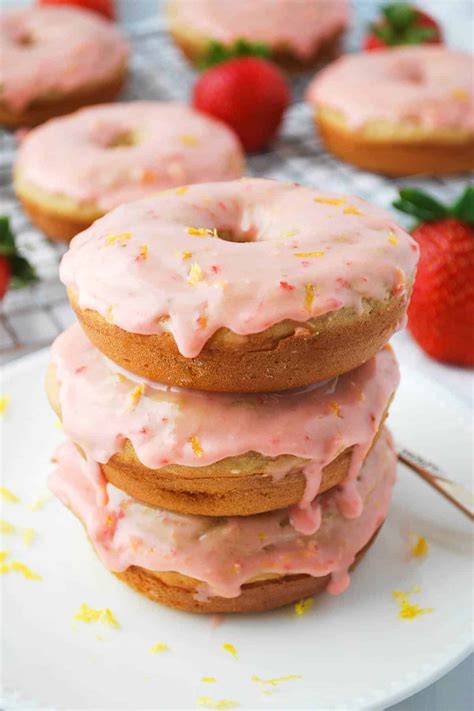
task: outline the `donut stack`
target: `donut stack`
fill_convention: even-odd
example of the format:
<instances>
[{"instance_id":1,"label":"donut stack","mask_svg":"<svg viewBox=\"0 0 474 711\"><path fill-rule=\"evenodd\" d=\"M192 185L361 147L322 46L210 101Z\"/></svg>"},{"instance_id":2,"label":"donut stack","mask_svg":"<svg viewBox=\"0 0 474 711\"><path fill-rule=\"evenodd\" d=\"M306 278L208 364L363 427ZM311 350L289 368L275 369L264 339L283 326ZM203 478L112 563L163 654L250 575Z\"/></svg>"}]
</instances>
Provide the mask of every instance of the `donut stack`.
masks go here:
<instances>
[{"instance_id":1,"label":"donut stack","mask_svg":"<svg viewBox=\"0 0 474 711\"><path fill-rule=\"evenodd\" d=\"M61 276L79 321L56 340L47 379L48 395L69 439L58 450L50 489L78 516L104 565L132 587L159 602L192 612L246 612L272 609L324 591L340 593L349 585L349 573L374 539L387 513L397 462L390 436L383 426L399 377L395 356L386 342L404 319L417 261L417 244L384 212L356 198L328 195L293 184L257 179L244 180L182 187L116 208L75 238L61 265Z\"/></svg>"}]
</instances>

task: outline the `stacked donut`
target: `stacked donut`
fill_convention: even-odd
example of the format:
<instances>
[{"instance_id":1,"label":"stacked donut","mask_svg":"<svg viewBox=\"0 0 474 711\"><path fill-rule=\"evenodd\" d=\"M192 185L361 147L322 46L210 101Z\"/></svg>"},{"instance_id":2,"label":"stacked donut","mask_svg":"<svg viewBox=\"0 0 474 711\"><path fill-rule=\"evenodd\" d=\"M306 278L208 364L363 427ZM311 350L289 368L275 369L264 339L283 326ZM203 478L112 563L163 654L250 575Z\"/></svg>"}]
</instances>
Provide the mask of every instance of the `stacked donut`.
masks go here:
<instances>
[{"instance_id":1,"label":"stacked donut","mask_svg":"<svg viewBox=\"0 0 474 711\"><path fill-rule=\"evenodd\" d=\"M194 612L242 612L274 609L325 590L341 593L349 584L349 573L373 541L387 513L395 472L396 455L384 422L399 379L395 356L386 342L404 318L418 257L416 243L383 212L359 199L321 193L293 184L255 178L177 188L118 207L75 238L63 260L60 273L79 321L54 343L47 379L48 395L69 439L57 450L57 466L49 484L55 494L78 516L104 565L135 589L164 604Z\"/></svg>"}]
</instances>

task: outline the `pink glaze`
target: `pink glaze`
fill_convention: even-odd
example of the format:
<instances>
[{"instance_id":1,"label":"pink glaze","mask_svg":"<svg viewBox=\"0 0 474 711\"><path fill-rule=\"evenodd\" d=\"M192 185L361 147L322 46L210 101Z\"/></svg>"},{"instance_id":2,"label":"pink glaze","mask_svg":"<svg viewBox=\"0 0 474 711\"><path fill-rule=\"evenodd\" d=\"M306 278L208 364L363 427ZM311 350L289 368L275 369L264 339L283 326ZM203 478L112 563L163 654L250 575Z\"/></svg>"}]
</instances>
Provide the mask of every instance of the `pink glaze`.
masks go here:
<instances>
[{"instance_id":1,"label":"pink glaze","mask_svg":"<svg viewBox=\"0 0 474 711\"><path fill-rule=\"evenodd\" d=\"M102 105L84 109L68 116L52 120L30 132L22 143L15 168L21 177L48 192L67 196L80 203L92 203L105 212L120 204L163 189L190 183L238 178L242 173L244 160L239 143L233 132L220 122L204 115L183 104L139 101L130 103ZM115 145L121 139L136 141L134 145Z\"/></svg>"},{"instance_id":2,"label":"pink glaze","mask_svg":"<svg viewBox=\"0 0 474 711\"><path fill-rule=\"evenodd\" d=\"M228 45L243 37L253 42L263 42L271 48L288 49L303 60L310 58L325 41L346 28L349 17L349 3L345 0L237 0L175 0L171 3L176 26L184 31L195 32L203 35L210 40L216 40Z\"/></svg>"},{"instance_id":3,"label":"pink glaze","mask_svg":"<svg viewBox=\"0 0 474 711\"><path fill-rule=\"evenodd\" d=\"M53 92L66 94L81 88L105 80L123 67L127 59L128 51L126 40L116 26L94 13L70 7L31 7L22 9L3 12L0 16L0 100L13 110L20 112L35 100Z\"/></svg>"},{"instance_id":4,"label":"pink glaze","mask_svg":"<svg viewBox=\"0 0 474 711\"><path fill-rule=\"evenodd\" d=\"M359 512L350 482L355 479L380 424L385 409L398 384L399 374L393 351L388 346L362 366L334 380L308 388L279 394L249 395L210 393L174 388L148 383L140 394L138 377L117 369L89 342L79 325L75 324L57 338L51 351L59 387L59 399L65 433L80 446L91 460L104 464L122 448L126 439L131 442L138 458L147 468L156 469L172 463L200 468L226 458L256 452L270 458L286 454L311 460L302 470L308 480L303 500L291 513L293 524L304 532L315 530L319 522L319 511L310 505L319 490L323 468L349 446L354 448L348 482L342 486L340 496L350 499L347 515L357 516ZM281 478L292 468L279 466L274 476Z\"/></svg>"},{"instance_id":5,"label":"pink glaze","mask_svg":"<svg viewBox=\"0 0 474 711\"><path fill-rule=\"evenodd\" d=\"M177 572L203 581L197 592L201 600L211 595L238 597L242 585L257 576L269 574L285 575L308 574L316 577L333 575L327 590L335 594L344 590L349 582L348 570L356 555L368 542L386 517L395 476L396 457L390 435L385 431L362 468L356 484L359 496L363 502L362 514L356 519L347 519L340 515L334 493L330 491L318 497L323 519L316 534L308 537L297 533L288 521L288 510L284 509L266 514L243 517L219 518L178 514L140 504L110 484L107 485L108 501L106 505L97 505L96 488L86 472L87 466L72 443L68 441L60 447L56 455L58 466L48 482L53 493L79 516L100 558L111 571L123 571L133 565L160 572Z\"/></svg>"},{"instance_id":6,"label":"pink glaze","mask_svg":"<svg viewBox=\"0 0 474 711\"><path fill-rule=\"evenodd\" d=\"M76 291L80 307L95 310L126 331L144 334L171 332L182 355L196 358L210 337L223 326L240 335L258 333L288 318L303 322L313 317L347 307L361 310L364 299L385 299L392 294L407 295L407 280L412 279L419 254L415 241L397 225L388 213L355 197L324 195L315 190L290 183L251 178L228 182L197 185L164 193L117 208L74 238L61 264L60 274L63 282ZM217 238L214 229L225 237L231 232L237 241ZM204 228L210 230L208 235L192 234ZM141 258L142 245L147 247L147 258Z\"/></svg>"},{"instance_id":7,"label":"pink glaze","mask_svg":"<svg viewBox=\"0 0 474 711\"><path fill-rule=\"evenodd\" d=\"M472 55L438 46L426 46L392 48L375 52L365 52L343 56L318 74L310 85L307 94L308 101L319 109L330 108L341 112L349 126L356 128L370 121L383 119L394 122L407 121L429 128L454 128L474 130L474 60Z\"/></svg>"}]
</instances>

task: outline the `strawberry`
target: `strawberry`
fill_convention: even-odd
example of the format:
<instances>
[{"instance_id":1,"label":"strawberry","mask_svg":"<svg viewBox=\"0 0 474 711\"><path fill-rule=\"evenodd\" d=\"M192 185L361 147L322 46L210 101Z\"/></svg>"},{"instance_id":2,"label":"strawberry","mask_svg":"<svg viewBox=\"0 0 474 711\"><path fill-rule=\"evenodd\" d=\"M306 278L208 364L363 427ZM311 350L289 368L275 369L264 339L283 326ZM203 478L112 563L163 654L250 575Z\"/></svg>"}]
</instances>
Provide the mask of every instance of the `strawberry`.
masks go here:
<instances>
[{"instance_id":1,"label":"strawberry","mask_svg":"<svg viewBox=\"0 0 474 711\"><path fill-rule=\"evenodd\" d=\"M400 198L393 205L402 211L418 217L420 221L412 233L420 247L420 259L411 301L408 312L408 327L418 344L432 357L444 362L474 367L474 186L469 186L452 206L446 207L418 190L410 189L400 189Z\"/></svg>"},{"instance_id":2,"label":"strawberry","mask_svg":"<svg viewBox=\"0 0 474 711\"><path fill-rule=\"evenodd\" d=\"M38 280L34 269L25 258L21 256L16 247L14 237L11 230L8 217L4 216L0 216L0 301L4 297L9 287L19 288Z\"/></svg>"},{"instance_id":3,"label":"strawberry","mask_svg":"<svg viewBox=\"0 0 474 711\"><path fill-rule=\"evenodd\" d=\"M369 51L382 48L399 45L409 45L431 43L437 44L442 43L442 34L438 23L430 15L407 3L399 2L382 7L383 18L372 24L363 45L364 49Z\"/></svg>"},{"instance_id":4,"label":"strawberry","mask_svg":"<svg viewBox=\"0 0 474 711\"><path fill-rule=\"evenodd\" d=\"M105 17L110 20L116 20L116 15L115 4L114 0L37 0L39 5L45 6L56 5L70 5L95 12Z\"/></svg>"},{"instance_id":5,"label":"strawberry","mask_svg":"<svg viewBox=\"0 0 474 711\"><path fill-rule=\"evenodd\" d=\"M210 55L206 63L220 62L205 71L194 86L192 101L195 108L224 122L234 130L247 153L264 149L276 136L290 99L290 90L285 77L275 65L263 57L266 51L263 45L251 45L241 39L233 48L227 49L216 43L212 43Z\"/></svg>"}]
</instances>

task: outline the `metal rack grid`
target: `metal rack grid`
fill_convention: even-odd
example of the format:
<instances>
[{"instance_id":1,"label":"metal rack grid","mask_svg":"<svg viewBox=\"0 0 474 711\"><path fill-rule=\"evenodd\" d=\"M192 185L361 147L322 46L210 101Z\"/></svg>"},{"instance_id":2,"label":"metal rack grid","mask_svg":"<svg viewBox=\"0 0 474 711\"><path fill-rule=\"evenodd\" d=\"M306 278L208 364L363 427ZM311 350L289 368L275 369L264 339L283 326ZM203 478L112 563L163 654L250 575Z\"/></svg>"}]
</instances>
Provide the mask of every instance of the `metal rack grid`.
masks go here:
<instances>
[{"instance_id":1,"label":"metal rack grid","mask_svg":"<svg viewBox=\"0 0 474 711\"><path fill-rule=\"evenodd\" d=\"M10 291L0 308L0 362L4 362L48 345L66 327L73 321L73 315L67 301L64 288L58 279L58 264L66 247L48 242L29 222L15 197L12 187L11 174L16 148L14 135L0 131L0 212L10 216L19 247L35 266L41 279L37 285L18 291ZM395 196L398 185L408 184L422 187L447 200L453 199L461 190L467 178L393 180L355 169L338 161L326 153L314 132L310 108L302 101L308 77L293 80L293 103L287 114L281 135L271 151L249 157L247 172L252 175L295 181L330 191L355 194L385 207L390 205ZM195 76L171 42L158 19L132 25L129 35L132 48L132 60L130 81L124 96L124 100L139 99L176 100L187 101Z\"/></svg>"}]
</instances>

